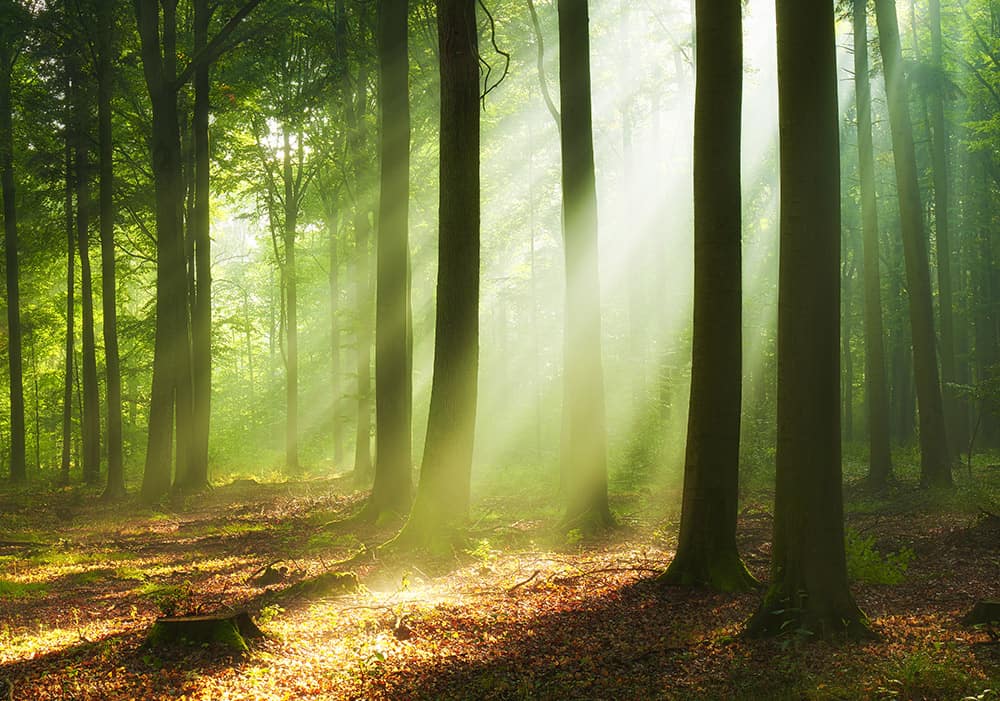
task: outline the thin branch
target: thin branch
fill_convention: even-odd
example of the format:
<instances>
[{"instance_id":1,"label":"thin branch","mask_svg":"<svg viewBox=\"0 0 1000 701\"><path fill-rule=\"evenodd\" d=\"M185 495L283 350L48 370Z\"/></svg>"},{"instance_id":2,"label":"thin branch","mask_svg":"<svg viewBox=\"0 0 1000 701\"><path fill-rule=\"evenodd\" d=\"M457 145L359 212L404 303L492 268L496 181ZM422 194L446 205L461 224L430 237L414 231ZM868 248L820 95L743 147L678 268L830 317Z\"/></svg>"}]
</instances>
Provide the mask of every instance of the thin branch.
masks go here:
<instances>
[{"instance_id":1,"label":"thin branch","mask_svg":"<svg viewBox=\"0 0 1000 701\"><path fill-rule=\"evenodd\" d=\"M536 37L537 49L537 62L539 82L542 94L547 107L556 125L557 130L561 131L561 119L559 111L552 98L549 89L544 66L545 59L544 50L544 42L542 29L534 4L533 0L527 0L532 22Z\"/></svg>"},{"instance_id":2,"label":"thin branch","mask_svg":"<svg viewBox=\"0 0 1000 701\"><path fill-rule=\"evenodd\" d=\"M488 62L484 60L482 56L478 55L479 61L486 66L486 74L484 77L484 90L480 97L482 101L484 109L486 96L500 85L508 75L511 59L510 53L504 51L499 48L496 38L496 24L493 16L485 4L484 0L478 0L478 4L489 20L490 26L490 35L492 47L496 53L504 57L505 61L503 72L498 80L491 87L489 84L489 77L493 69Z\"/></svg>"}]
</instances>

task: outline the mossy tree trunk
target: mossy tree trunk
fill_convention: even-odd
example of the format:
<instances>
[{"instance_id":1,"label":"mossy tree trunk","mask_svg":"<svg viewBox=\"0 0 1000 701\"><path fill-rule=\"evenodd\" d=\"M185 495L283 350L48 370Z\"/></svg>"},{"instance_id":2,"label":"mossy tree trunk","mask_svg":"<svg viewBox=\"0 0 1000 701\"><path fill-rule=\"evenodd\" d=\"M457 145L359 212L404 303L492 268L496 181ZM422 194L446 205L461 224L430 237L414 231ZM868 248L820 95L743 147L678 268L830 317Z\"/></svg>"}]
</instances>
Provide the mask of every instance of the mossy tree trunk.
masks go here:
<instances>
[{"instance_id":1,"label":"mossy tree trunk","mask_svg":"<svg viewBox=\"0 0 1000 701\"><path fill-rule=\"evenodd\" d=\"M864 618L848 588L844 540L841 484L840 385L839 361L840 225L839 123L833 3L805 3L800 0L777 0L777 20L780 164L781 188L778 335L777 449L772 572L772 580L761 606L748 625L751 634L777 634L798 628L822 636L838 632L865 633Z\"/></svg>"},{"instance_id":2,"label":"mossy tree trunk","mask_svg":"<svg viewBox=\"0 0 1000 701\"><path fill-rule=\"evenodd\" d=\"M697 0L697 76L695 102L694 169L695 278L692 371L680 535L677 553L660 581L665 584L702 585L721 590L738 591L753 587L755 582L738 555L736 544L742 366L742 299L740 159L742 76L742 0Z\"/></svg>"}]
</instances>

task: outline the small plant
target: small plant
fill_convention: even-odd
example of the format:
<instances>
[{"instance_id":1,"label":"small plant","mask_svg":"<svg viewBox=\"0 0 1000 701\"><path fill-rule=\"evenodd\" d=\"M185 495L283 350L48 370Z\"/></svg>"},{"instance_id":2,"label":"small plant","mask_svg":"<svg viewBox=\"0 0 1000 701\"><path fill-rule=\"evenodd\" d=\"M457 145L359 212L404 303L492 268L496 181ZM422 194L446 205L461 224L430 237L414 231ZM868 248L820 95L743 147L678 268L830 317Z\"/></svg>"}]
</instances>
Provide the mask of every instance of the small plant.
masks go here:
<instances>
[{"instance_id":1,"label":"small plant","mask_svg":"<svg viewBox=\"0 0 1000 701\"><path fill-rule=\"evenodd\" d=\"M891 677L876 689L876 698L887 701L892 699L935 698L958 698L968 680L945 659L937 659L926 652L918 652L908 655L899 660L891 671Z\"/></svg>"},{"instance_id":2,"label":"small plant","mask_svg":"<svg viewBox=\"0 0 1000 701\"><path fill-rule=\"evenodd\" d=\"M276 604L270 604L263 607L258 614L257 619L259 624L265 625L277 619L285 611L282 607Z\"/></svg>"},{"instance_id":3,"label":"small plant","mask_svg":"<svg viewBox=\"0 0 1000 701\"><path fill-rule=\"evenodd\" d=\"M903 581L909 564L914 556L913 550L905 547L897 552L883 557L876 548L874 536L863 536L849 528L845 534L845 547L848 575L851 580L875 584L898 584Z\"/></svg>"},{"instance_id":4,"label":"small plant","mask_svg":"<svg viewBox=\"0 0 1000 701\"><path fill-rule=\"evenodd\" d=\"M482 567L488 567L494 556L489 540L485 539L481 539L476 542L475 547L465 551L471 556L480 561Z\"/></svg>"}]
</instances>

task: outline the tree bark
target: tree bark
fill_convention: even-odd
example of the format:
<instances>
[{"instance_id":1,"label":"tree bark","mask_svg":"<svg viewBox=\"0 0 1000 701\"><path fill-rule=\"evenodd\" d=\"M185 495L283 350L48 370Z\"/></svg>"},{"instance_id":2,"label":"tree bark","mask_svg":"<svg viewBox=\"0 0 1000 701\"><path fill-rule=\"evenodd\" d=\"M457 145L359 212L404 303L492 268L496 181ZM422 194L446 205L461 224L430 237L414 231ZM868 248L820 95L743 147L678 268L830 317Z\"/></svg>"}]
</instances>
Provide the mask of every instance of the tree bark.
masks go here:
<instances>
[{"instance_id":1,"label":"tree bark","mask_svg":"<svg viewBox=\"0 0 1000 701\"><path fill-rule=\"evenodd\" d=\"M822 636L840 632L867 634L863 615L856 605L847 583L841 488L840 377L839 367L840 217L839 123L833 3L805 3L800 0L777 0L779 125L781 186L778 334L778 374L776 482L771 586L749 625L750 633L777 635L792 625Z\"/></svg>"},{"instance_id":2,"label":"tree bark","mask_svg":"<svg viewBox=\"0 0 1000 701\"><path fill-rule=\"evenodd\" d=\"M178 473L184 473L189 457L191 400L190 345L186 304L177 301L187 299L186 264L181 219L183 197L180 134L176 93L172 85L176 71L176 54L174 40L176 28L175 0L164 2L164 32L162 57L159 33L159 8L156 0L139 0L136 5L144 74L152 105L153 115L151 150L156 204L157 243L156 318L153 371L146 459L141 496L149 502L169 493L173 452L175 400L176 404Z\"/></svg>"},{"instance_id":3,"label":"tree bark","mask_svg":"<svg viewBox=\"0 0 1000 701\"><path fill-rule=\"evenodd\" d=\"M380 191L377 240L376 301L376 462L373 489L363 513L366 519L376 519L385 513L405 514L410 507L412 458L412 357L408 228L410 119L408 73L408 0L380 0L378 7L377 42L379 55Z\"/></svg>"},{"instance_id":4,"label":"tree bark","mask_svg":"<svg viewBox=\"0 0 1000 701\"><path fill-rule=\"evenodd\" d=\"M291 142L287 124L283 129L283 145L284 223L283 233L284 259L284 272L286 291L286 467L287 474L294 474L299 471L298 450L298 328L296 251L295 245L298 214L298 195L292 170ZM298 144L301 149L303 135L298 133Z\"/></svg>"},{"instance_id":5,"label":"tree bark","mask_svg":"<svg viewBox=\"0 0 1000 701\"><path fill-rule=\"evenodd\" d=\"M560 54L561 138L564 233L566 276L565 424L566 440L562 441L562 461L566 482L565 526L587 533L603 529L613 523L608 503L606 457L607 445L601 348L600 289L598 262L597 202L594 169L588 1L584 0L558 0Z\"/></svg>"},{"instance_id":6,"label":"tree bark","mask_svg":"<svg viewBox=\"0 0 1000 701\"><path fill-rule=\"evenodd\" d=\"M952 455L957 456L968 443L968 428L966 408L956 392L949 385L958 382L955 352L956 346L954 325L951 238L949 222L949 207L950 203L949 182L948 129L944 113L945 70L944 66L940 0L928 0L931 40L931 62L936 80L930 95L931 145L934 194L934 213L940 322L941 326L941 378L944 385L942 389L948 440Z\"/></svg>"},{"instance_id":7,"label":"tree bark","mask_svg":"<svg viewBox=\"0 0 1000 701\"><path fill-rule=\"evenodd\" d=\"M126 492L124 477L122 416L122 394L117 325L117 296L114 239L115 209L113 199L114 190L112 117L114 17L114 2L98 2L97 6L98 34L97 78L98 86L99 195L100 235L101 246L103 334L105 348L108 472L104 498L113 500L123 498Z\"/></svg>"},{"instance_id":8,"label":"tree bark","mask_svg":"<svg viewBox=\"0 0 1000 701\"><path fill-rule=\"evenodd\" d=\"M937 363L928 256L924 234L912 128L908 107L907 88L904 79L895 0L876 0L876 15L886 81L886 89L896 173L912 333L913 358L919 417L921 457L921 485L927 487L947 487L952 485L951 467L944 422L941 388Z\"/></svg>"},{"instance_id":9,"label":"tree bark","mask_svg":"<svg viewBox=\"0 0 1000 701\"><path fill-rule=\"evenodd\" d=\"M432 548L449 544L468 517L476 413L479 342L480 202L480 157L479 66L475 0L441 0L438 5L438 34L441 88L439 170L439 230L437 295L434 364L428 426L423 460L412 512L398 539L401 543Z\"/></svg>"},{"instance_id":10,"label":"tree bark","mask_svg":"<svg viewBox=\"0 0 1000 701\"><path fill-rule=\"evenodd\" d=\"M96 484L100 477L100 416L97 371L89 229L90 217L90 197L89 128L90 118L87 91L83 84L83 75L77 64L72 65L72 94L74 113L74 157L76 200L76 233L81 275L82 369L83 391L81 435L83 479L88 484Z\"/></svg>"},{"instance_id":11,"label":"tree bark","mask_svg":"<svg viewBox=\"0 0 1000 701\"><path fill-rule=\"evenodd\" d=\"M864 297L865 369L869 448L868 483L879 489L887 484L892 472L889 431L889 406L885 362L884 333L881 306L881 285L879 267L879 238L872 131L871 96L868 59L867 20L867 4L862 0L854 0L853 7L855 94L858 119L858 143L863 242L862 270Z\"/></svg>"},{"instance_id":12,"label":"tree bark","mask_svg":"<svg viewBox=\"0 0 1000 701\"><path fill-rule=\"evenodd\" d=\"M174 487L184 492L196 492L209 487L208 464L211 400L211 301L212 281L211 272L210 201L209 100L210 78L210 64L206 62L195 70L193 78L194 96L192 131L194 154L194 192L188 236L194 248L193 270L195 282L191 322L192 351L191 358L193 398L192 403L192 440L190 460L185 473L178 474ZM207 46L211 11L207 0L197 0L194 4L194 46L196 55Z\"/></svg>"},{"instance_id":13,"label":"tree bark","mask_svg":"<svg viewBox=\"0 0 1000 701\"><path fill-rule=\"evenodd\" d=\"M67 115L64 156L65 178L64 203L67 250L66 309L67 320L66 325L62 422L61 467L60 480L64 486L70 483L72 451L72 426L75 343L75 276L76 238L73 199L75 189L73 171L73 141L69 126L69 115Z\"/></svg>"},{"instance_id":14,"label":"tree bark","mask_svg":"<svg viewBox=\"0 0 1000 701\"><path fill-rule=\"evenodd\" d=\"M680 534L677 552L667 571L659 578L662 583L706 586L725 591L744 591L756 584L739 557L736 544L739 474L739 449L742 373L742 318L741 195L740 165L742 78L742 0L697 0L697 71L694 124L694 170L695 280L691 383Z\"/></svg>"},{"instance_id":15,"label":"tree bark","mask_svg":"<svg viewBox=\"0 0 1000 701\"><path fill-rule=\"evenodd\" d=\"M17 220L13 159L12 78L16 57L9 33L5 29L0 32L0 187L3 199L8 331L8 357L11 443L10 454L9 476L12 482L23 482L26 478L25 416L23 388L22 347L22 332L20 320L20 305Z\"/></svg>"}]
</instances>

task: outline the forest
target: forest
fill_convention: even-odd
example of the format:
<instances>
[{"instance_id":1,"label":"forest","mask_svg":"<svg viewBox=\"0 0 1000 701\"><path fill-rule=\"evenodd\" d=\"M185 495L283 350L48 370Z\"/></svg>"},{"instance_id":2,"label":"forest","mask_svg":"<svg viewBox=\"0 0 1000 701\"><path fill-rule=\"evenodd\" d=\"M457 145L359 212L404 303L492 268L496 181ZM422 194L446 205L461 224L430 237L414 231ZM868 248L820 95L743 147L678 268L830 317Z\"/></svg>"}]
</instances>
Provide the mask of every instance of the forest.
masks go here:
<instances>
[{"instance_id":1,"label":"forest","mask_svg":"<svg viewBox=\"0 0 1000 701\"><path fill-rule=\"evenodd\" d=\"M569 699L1000 700L1000 0L0 0L0 188L3 234L0 340L0 700Z\"/></svg>"}]
</instances>

